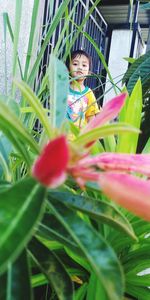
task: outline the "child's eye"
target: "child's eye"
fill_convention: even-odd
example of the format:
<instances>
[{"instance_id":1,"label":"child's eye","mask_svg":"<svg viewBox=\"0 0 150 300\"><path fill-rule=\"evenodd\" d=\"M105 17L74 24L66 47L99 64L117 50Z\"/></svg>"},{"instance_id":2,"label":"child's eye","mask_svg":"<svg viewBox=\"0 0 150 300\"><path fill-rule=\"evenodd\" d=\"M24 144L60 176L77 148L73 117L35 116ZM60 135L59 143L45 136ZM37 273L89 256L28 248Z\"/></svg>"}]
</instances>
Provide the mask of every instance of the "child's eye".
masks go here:
<instances>
[{"instance_id":1,"label":"child's eye","mask_svg":"<svg viewBox=\"0 0 150 300\"><path fill-rule=\"evenodd\" d=\"M77 63L73 63L74 66L77 66Z\"/></svg>"},{"instance_id":2,"label":"child's eye","mask_svg":"<svg viewBox=\"0 0 150 300\"><path fill-rule=\"evenodd\" d=\"M87 67L88 66L84 64L83 67Z\"/></svg>"}]
</instances>

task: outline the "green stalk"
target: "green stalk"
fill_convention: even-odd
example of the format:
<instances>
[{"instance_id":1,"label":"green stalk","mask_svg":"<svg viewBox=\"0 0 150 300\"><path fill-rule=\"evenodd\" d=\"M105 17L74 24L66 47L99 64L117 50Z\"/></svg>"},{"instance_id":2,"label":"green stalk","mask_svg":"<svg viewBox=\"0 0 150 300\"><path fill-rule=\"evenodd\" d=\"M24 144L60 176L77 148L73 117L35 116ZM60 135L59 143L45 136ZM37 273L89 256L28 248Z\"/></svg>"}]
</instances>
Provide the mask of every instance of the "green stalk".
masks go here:
<instances>
[{"instance_id":1,"label":"green stalk","mask_svg":"<svg viewBox=\"0 0 150 300\"><path fill-rule=\"evenodd\" d=\"M30 32L28 47L26 59L24 75L24 81L28 80L27 79L27 77L28 73L31 60L33 48L35 32L36 25L38 14L39 4L39 0L34 0L34 4L32 14Z\"/></svg>"},{"instance_id":2,"label":"green stalk","mask_svg":"<svg viewBox=\"0 0 150 300\"><path fill-rule=\"evenodd\" d=\"M61 18L65 11L68 4L69 4L70 0L66 0L62 2L62 3L58 9L54 17L51 25L48 31L42 46L37 58L32 69L27 81L28 84L32 85L36 76L37 72L39 66L45 50L49 42L49 41L53 34L56 28L59 23Z\"/></svg>"},{"instance_id":3,"label":"green stalk","mask_svg":"<svg viewBox=\"0 0 150 300\"><path fill-rule=\"evenodd\" d=\"M69 46L68 50L67 48L63 57L64 62L69 54L70 50L74 44L79 34L82 32L83 28L87 21L90 16L94 10L96 6L100 3L101 0L96 0L92 7L91 7L86 15L83 20L81 24L78 28L78 31L77 31L69 45Z\"/></svg>"},{"instance_id":4,"label":"green stalk","mask_svg":"<svg viewBox=\"0 0 150 300\"><path fill-rule=\"evenodd\" d=\"M16 0L15 17L15 24L14 37L13 54L13 68L12 73L13 77L15 77L17 64L17 60L18 46L19 37L20 29L21 18L22 10L22 0ZM14 87L13 89L13 94L14 92Z\"/></svg>"}]
</instances>

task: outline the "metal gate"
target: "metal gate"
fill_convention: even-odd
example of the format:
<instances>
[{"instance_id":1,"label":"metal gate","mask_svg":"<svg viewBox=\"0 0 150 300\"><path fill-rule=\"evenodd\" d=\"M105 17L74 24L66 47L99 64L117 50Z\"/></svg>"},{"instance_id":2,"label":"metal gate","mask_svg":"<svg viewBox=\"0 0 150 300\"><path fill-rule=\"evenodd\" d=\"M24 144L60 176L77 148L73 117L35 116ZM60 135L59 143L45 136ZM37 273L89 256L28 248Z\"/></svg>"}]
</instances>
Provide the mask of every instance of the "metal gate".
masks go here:
<instances>
[{"instance_id":1,"label":"metal gate","mask_svg":"<svg viewBox=\"0 0 150 300\"><path fill-rule=\"evenodd\" d=\"M105 49L105 43L106 37L107 25L100 12L96 7L85 24L83 30L89 34L91 38L95 41L98 47L104 55ZM102 69L102 65L97 53L94 47L84 35L80 33L71 50L80 49L87 51L92 58L92 62L93 66L92 71L96 74L100 74ZM94 4L92 0L80 0L76 7L74 15L72 16L73 22L69 24L69 29L70 33L76 31L76 25L80 26L82 21L92 5ZM40 68L41 72L38 76L41 78L49 62L49 55L56 44L58 40L63 27L63 17L55 31L47 47L42 60ZM63 0L55 0L53 8L49 6L52 4L51 0L45 0L45 6L43 20L43 27L44 29L41 35L41 40L48 29L51 23L53 17L56 11L59 7ZM68 7L69 12L75 4L77 0L71 0ZM89 85L93 88L96 86L96 81L93 77L90 81ZM62 44L62 50L59 56L61 58L65 50ZM50 13L51 10L51 15Z\"/></svg>"}]
</instances>

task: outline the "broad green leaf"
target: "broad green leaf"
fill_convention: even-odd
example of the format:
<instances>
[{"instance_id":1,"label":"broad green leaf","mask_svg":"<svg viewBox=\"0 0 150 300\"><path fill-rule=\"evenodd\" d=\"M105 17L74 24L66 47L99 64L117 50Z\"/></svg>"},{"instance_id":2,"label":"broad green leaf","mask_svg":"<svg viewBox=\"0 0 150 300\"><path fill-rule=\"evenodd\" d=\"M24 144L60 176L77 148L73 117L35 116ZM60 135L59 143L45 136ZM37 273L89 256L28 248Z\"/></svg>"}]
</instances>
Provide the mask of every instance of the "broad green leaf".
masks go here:
<instances>
[{"instance_id":1,"label":"broad green leaf","mask_svg":"<svg viewBox=\"0 0 150 300\"><path fill-rule=\"evenodd\" d=\"M105 290L109 300L121 300L123 296L124 284L122 270L117 257L112 249L98 232L91 226L84 221L74 212L71 210L65 208L67 207L57 202L52 200L48 202L48 206L55 215L63 227L67 230L74 240L78 245L80 249L84 254L90 264L93 271L96 275L98 280L103 286Z\"/></svg>"},{"instance_id":2,"label":"broad green leaf","mask_svg":"<svg viewBox=\"0 0 150 300\"><path fill-rule=\"evenodd\" d=\"M141 119L142 107L142 91L141 82L142 81L138 80L128 101L126 109L124 122L130 124L128 125L133 126L137 128L137 129L140 128ZM138 139L139 134L131 133L126 133L119 137L117 148L117 152L128 153L136 153L136 151Z\"/></svg>"},{"instance_id":3,"label":"broad green leaf","mask_svg":"<svg viewBox=\"0 0 150 300\"><path fill-rule=\"evenodd\" d=\"M72 251L77 251L78 249L76 243L75 243L70 235L65 229L64 227L60 226L60 222L56 219L56 217L50 214L45 214L43 219L41 223L39 225L37 233L40 236L45 238L49 240L53 240L57 241L70 248L74 250Z\"/></svg>"},{"instance_id":4,"label":"broad green leaf","mask_svg":"<svg viewBox=\"0 0 150 300\"><path fill-rule=\"evenodd\" d=\"M132 227L126 218L113 206L109 203L98 200L85 196L76 195L71 193L63 192L57 192L50 191L49 196L57 201L59 201L63 203L69 207L83 212L93 219L99 221L99 222L103 222L112 226L119 230L123 230L123 231L134 239L136 240L136 237L132 228Z\"/></svg>"},{"instance_id":5,"label":"broad green leaf","mask_svg":"<svg viewBox=\"0 0 150 300\"><path fill-rule=\"evenodd\" d=\"M66 67L63 62L59 60L53 55L52 54L50 58L49 71L49 77L50 97L50 106L51 110L50 117L51 124L53 128L60 128L60 125L61 127L63 121L65 120L66 116L67 101L69 82L69 75Z\"/></svg>"},{"instance_id":6,"label":"broad green leaf","mask_svg":"<svg viewBox=\"0 0 150 300\"><path fill-rule=\"evenodd\" d=\"M0 289L0 299L3 300L9 299L10 300L14 300L12 299L19 300L32 300L33 298L32 292L31 289L30 274L29 270L28 261L26 253L26 251L23 251L16 261L15 261L13 265L9 264L8 267L7 272L0 277L0 281L2 280L2 282L5 276L5 283Z\"/></svg>"},{"instance_id":7,"label":"broad green leaf","mask_svg":"<svg viewBox=\"0 0 150 300\"><path fill-rule=\"evenodd\" d=\"M35 238L30 242L29 246L29 250L32 257L36 264L43 273L44 273L47 278L49 282L53 287L54 288L59 300L72 300L74 292L73 291L73 285L71 279L62 263L60 258L57 258L57 255L53 252L51 251L42 244L36 239Z\"/></svg>"},{"instance_id":8,"label":"broad green leaf","mask_svg":"<svg viewBox=\"0 0 150 300\"><path fill-rule=\"evenodd\" d=\"M128 92L131 93L136 83L139 78L141 79L143 94L149 89L150 73L150 51L143 55L139 58L133 63L125 74L123 78L123 83L128 82L127 85Z\"/></svg>"},{"instance_id":9,"label":"broad green leaf","mask_svg":"<svg viewBox=\"0 0 150 300\"><path fill-rule=\"evenodd\" d=\"M8 264L13 263L25 246L32 236L35 227L38 223L42 216L43 208L45 197L45 188L39 185L35 180L29 178L23 180L12 186L6 190L0 192L0 222L1 226L0 239L0 273L3 273L7 268Z\"/></svg>"},{"instance_id":10,"label":"broad green leaf","mask_svg":"<svg viewBox=\"0 0 150 300\"><path fill-rule=\"evenodd\" d=\"M88 132L77 137L73 142L76 146L86 145L86 144L94 141L100 138L102 138L106 136L117 134L123 134L126 132L131 132L135 134L139 133L139 130L136 128L125 123L123 123L119 122L121 123L111 124L105 125L94 129Z\"/></svg>"}]
</instances>

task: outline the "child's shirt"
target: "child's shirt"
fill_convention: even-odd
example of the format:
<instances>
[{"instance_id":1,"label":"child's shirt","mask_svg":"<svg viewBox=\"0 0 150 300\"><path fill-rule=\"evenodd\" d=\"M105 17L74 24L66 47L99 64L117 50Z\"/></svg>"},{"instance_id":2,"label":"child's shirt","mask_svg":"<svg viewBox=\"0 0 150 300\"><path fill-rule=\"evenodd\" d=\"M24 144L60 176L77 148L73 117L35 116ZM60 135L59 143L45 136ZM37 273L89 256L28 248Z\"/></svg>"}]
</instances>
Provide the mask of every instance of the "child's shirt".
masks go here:
<instances>
[{"instance_id":1,"label":"child's shirt","mask_svg":"<svg viewBox=\"0 0 150 300\"><path fill-rule=\"evenodd\" d=\"M69 92L68 98L67 115L67 119L68 119L74 123L74 124L80 128L81 128L87 123L88 119L89 118L99 113L99 109L97 103L96 104L96 99L92 91L89 87L85 87L85 88L82 92L73 90L70 87Z\"/></svg>"}]
</instances>

